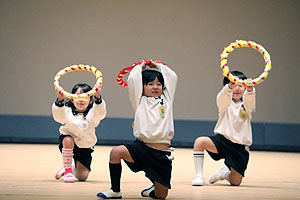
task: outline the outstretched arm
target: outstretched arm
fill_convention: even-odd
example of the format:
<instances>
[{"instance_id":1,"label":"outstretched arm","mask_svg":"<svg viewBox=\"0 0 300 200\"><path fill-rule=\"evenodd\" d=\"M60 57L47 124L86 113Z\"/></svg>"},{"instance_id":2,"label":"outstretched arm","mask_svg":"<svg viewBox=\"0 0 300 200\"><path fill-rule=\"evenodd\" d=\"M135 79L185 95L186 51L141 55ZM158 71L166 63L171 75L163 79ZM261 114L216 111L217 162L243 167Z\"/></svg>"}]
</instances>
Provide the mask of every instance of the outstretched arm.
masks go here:
<instances>
[{"instance_id":1,"label":"outstretched arm","mask_svg":"<svg viewBox=\"0 0 300 200\"><path fill-rule=\"evenodd\" d=\"M65 122L65 111L64 102L64 97L61 93L61 89L55 87L56 95L57 93L57 98L55 102L53 103L52 108L52 113L54 120L62 124L66 123Z\"/></svg>"},{"instance_id":2,"label":"outstretched arm","mask_svg":"<svg viewBox=\"0 0 300 200\"><path fill-rule=\"evenodd\" d=\"M94 95L95 98L92 112L93 118L92 118L94 122L95 126L98 126L101 120L105 118L106 114L106 106L105 102L102 98L101 96L102 88L102 83L98 84L95 84L94 87L96 89L96 93Z\"/></svg>"},{"instance_id":3,"label":"outstretched arm","mask_svg":"<svg viewBox=\"0 0 300 200\"><path fill-rule=\"evenodd\" d=\"M254 111L255 110L256 100L256 95L255 88L252 86L247 86L246 89L244 96L244 105L247 112L250 113Z\"/></svg>"}]
</instances>

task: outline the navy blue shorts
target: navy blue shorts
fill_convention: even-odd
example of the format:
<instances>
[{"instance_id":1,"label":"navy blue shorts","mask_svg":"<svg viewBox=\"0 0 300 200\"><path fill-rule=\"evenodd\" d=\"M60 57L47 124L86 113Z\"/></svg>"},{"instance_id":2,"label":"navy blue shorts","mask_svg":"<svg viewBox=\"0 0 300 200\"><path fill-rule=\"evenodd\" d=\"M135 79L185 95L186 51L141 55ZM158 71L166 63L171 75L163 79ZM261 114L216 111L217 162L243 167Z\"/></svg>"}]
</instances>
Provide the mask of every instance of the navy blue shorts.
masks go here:
<instances>
[{"instance_id":1,"label":"navy blue shorts","mask_svg":"<svg viewBox=\"0 0 300 200\"><path fill-rule=\"evenodd\" d=\"M171 186L170 181L171 181L172 161L167 157L171 155L171 151L164 151L155 149L148 146L142 141L137 140L132 143L123 145L128 149L131 156L134 161L133 163L128 161L124 160L130 169L134 172L144 171L146 177L150 179L150 180L154 185L154 180L161 184L169 188L170 190Z\"/></svg>"},{"instance_id":2,"label":"navy blue shorts","mask_svg":"<svg viewBox=\"0 0 300 200\"><path fill-rule=\"evenodd\" d=\"M247 168L248 163L249 159L249 153L246 149L246 146L240 144L234 143L227 139L222 135L218 134L213 136L209 136L209 137L213 142L217 149L218 153L213 153L209 151L207 151L210 156L215 160L225 159L225 165L230 169L231 167L243 176Z\"/></svg>"},{"instance_id":3,"label":"navy blue shorts","mask_svg":"<svg viewBox=\"0 0 300 200\"><path fill-rule=\"evenodd\" d=\"M93 147L89 148L80 148L75 144L74 143L73 155L74 153L73 158L75 162L75 167L76 165L76 161L80 162L83 165L91 171L91 167L92 157L91 155L94 150L94 148ZM63 144L62 143L64 138L69 135L64 135L60 134L59 139L59 148L62 153ZM72 137L71 135L70 137Z\"/></svg>"}]
</instances>

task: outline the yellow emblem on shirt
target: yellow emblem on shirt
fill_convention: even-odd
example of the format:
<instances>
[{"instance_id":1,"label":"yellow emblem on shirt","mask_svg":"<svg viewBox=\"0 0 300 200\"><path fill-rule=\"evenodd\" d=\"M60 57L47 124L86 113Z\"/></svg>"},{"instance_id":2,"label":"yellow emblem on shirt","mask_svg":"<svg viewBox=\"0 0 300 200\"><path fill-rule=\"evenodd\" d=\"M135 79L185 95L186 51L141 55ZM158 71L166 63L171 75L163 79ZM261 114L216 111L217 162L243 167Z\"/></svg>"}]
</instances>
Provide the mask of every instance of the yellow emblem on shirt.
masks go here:
<instances>
[{"instance_id":1,"label":"yellow emblem on shirt","mask_svg":"<svg viewBox=\"0 0 300 200\"><path fill-rule=\"evenodd\" d=\"M240 109L240 111L239 115L241 119L245 120L249 118L249 114L243 109Z\"/></svg>"},{"instance_id":2,"label":"yellow emblem on shirt","mask_svg":"<svg viewBox=\"0 0 300 200\"><path fill-rule=\"evenodd\" d=\"M164 118L166 114L166 110L164 106L161 106L160 109L160 113L161 117L163 117Z\"/></svg>"}]
</instances>

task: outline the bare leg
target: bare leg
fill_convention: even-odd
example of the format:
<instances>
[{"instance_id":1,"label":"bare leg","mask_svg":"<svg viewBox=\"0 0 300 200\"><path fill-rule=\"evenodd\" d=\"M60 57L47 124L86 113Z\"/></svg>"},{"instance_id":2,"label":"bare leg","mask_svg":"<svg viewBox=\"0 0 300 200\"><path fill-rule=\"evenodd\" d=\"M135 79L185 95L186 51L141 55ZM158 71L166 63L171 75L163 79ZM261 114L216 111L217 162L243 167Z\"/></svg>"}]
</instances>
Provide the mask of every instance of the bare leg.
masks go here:
<instances>
[{"instance_id":1,"label":"bare leg","mask_svg":"<svg viewBox=\"0 0 300 200\"><path fill-rule=\"evenodd\" d=\"M194 186L201 186L205 185L205 183L203 175L204 154L204 150L208 150L212 152L217 153L217 150L214 144L210 138L208 137L199 137L195 140L194 147L194 153L193 153L195 169L195 177L191 184Z\"/></svg>"},{"instance_id":2,"label":"bare leg","mask_svg":"<svg viewBox=\"0 0 300 200\"><path fill-rule=\"evenodd\" d=\"M122 198L122 196L120 186L122 168L121 165L121 159L123 159L130 162L134 162L130 154L127 149L124 145L120 145L120 146L113 147L113 148L110 153L109 169L110 169L111 189L105 192L101 192L97 194L97 196L103 199L113 199Z\"/></svg>"}]
</instances>

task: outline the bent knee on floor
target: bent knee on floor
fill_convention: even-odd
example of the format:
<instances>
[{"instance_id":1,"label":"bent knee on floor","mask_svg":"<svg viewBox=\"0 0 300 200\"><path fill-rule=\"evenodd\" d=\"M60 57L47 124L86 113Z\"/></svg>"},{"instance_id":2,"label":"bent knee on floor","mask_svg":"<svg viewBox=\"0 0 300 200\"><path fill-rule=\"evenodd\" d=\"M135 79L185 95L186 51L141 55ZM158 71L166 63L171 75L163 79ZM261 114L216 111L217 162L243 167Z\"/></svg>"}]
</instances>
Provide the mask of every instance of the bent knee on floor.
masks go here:
<instances>
[{"instance_id":1,"label":"bent knee on floor","mask_svg":"<svg viewBox=\"0 0 300 200\"><path fill-rule=\"evenodd\" d=\"M166 198L168 194L166 193L167 194L163 193L165 194L162 193L160 194L155 194L155 197L159 199L166 199Z\"/></svg>"},{"instance_id":2,"label":"bent knee on floor","mask_svg":"<svg viewBox=\"0 0 300 200\"><path fill-rule=\"evenodd\" d=\"M233 180L230 182L231 186L239 186L241 184L242 180Z\"/></svg>"},{"instance_id":3,"label":"bent knee on floor","mask_svg":"<svg viewBox=\"0 0 300 200\"><path fill-rule=\"evenodd\" d=\"M83 182L85 182L87 180L87 176L86 178L78 178L78 181Z\"/></svg>"},{"instance_id":4,"label":"bent knee on floor","mask_svg":"<svg viewBox=\"0 0 300 200\"><path fill-rule=\"evenodd\" d=\"M80 175L76 174L76 179L77 177L78 181L82 181L83 182L87 180L88 178L89 173L88 175L88 173L84 173L82 174L78 174Z\"/></svg>"}]
</instances>

